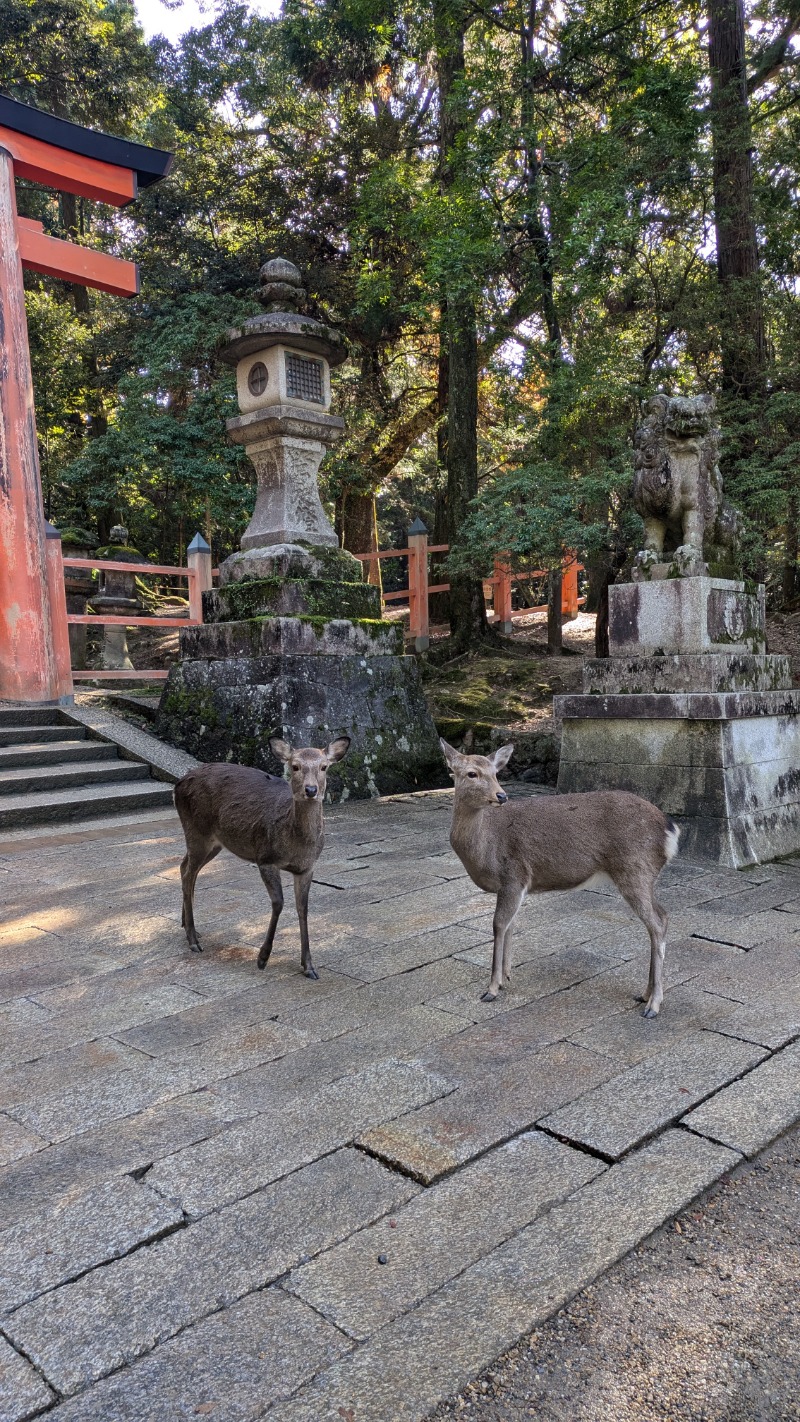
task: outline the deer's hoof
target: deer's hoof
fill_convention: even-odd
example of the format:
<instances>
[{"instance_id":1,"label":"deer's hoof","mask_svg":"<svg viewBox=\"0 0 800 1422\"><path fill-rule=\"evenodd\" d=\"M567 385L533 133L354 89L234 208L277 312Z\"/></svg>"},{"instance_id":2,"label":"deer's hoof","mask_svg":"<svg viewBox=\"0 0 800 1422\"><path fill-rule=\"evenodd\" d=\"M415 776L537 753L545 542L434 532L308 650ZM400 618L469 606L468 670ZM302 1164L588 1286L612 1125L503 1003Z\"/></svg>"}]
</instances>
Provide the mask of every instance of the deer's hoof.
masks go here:
<instances>
[{"instance_id":1,"label":"deer's hoof","mask_svg":"<svg viewBox=\"0 0 800 1422\"><path fill-rule=\"evenodd\" d=\"M488 1003L493 1002L497 999L497 994L490 991L487 991L482 995L480 1000Z\"/></svg>"},{"instance_id":2,"label":"deer's hoof","mask_svg":"<svg viewBox=\"0 0 800 1422\"><path fill-rule=\"evenodd\" d=\"M199 953L203 951L202 947L199 942L195 940L194 942L190 942L189 945L190 951L194 952Z\"/></svg>"},{"instance_id":3,"label":"deer's hoof","mask_svg":"<svg viewBox=\"0 0 800 1422\"><path fill-rule=\"evenodd\" d=\"M303 969L304 975L311 980L319 980L319 975L313 965L310 965Z\"/></svg>"},{"instance_id":4,"label":"deer's hoof","mask_svg":"<svg viewBox=\"0 0 800 1422\"><path fill-rule=\"evenodd\" d=\"M647 1005L643 1010L642 1015L644 1018L649 1020L657 1018L658 1014L658 1010Z\"/></svg>"}]
</instances>

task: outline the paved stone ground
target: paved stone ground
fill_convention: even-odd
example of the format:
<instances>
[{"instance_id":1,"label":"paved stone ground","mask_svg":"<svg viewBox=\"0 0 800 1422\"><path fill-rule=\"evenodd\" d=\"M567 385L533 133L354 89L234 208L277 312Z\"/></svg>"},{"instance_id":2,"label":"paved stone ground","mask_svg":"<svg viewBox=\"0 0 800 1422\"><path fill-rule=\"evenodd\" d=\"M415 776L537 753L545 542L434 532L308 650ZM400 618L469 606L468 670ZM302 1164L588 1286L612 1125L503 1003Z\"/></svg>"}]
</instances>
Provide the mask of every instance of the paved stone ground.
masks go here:
<instances>
[{"instance_id":1,"label":"paved stone ground","mask_svg":"<svg viewBox=\"0 0 800 1422\"><path fill-rule=\"evenodd\" d=\"M266 895L255 870L223 855L201 874L195 907L205 954L188 953L179 927L179 830L174 820L6 840L0 846L3 917L0 947L0 1422L18 1422L48 1410L60 1422L164 1422L207 1415L230 1422L398 1422L422 1418L675 1214L791 1125L800 1114L800 865L777 865L737 874L679 861L664 876L663 898L672 915L665 1008L657 1022L644 1022L634 999L648 976L644 931L615 893L579 892L529 901L516 939L513 984L496 1005L478 1001L488 976L492 902L472 887L448 847L449 796L439 794L336 807L328 813L328 845L312 895L312 943L322 980L301 977L296 919L288 907L267 973L257 973L254 957L267 920Z\"/></svg>"}]
</instances>

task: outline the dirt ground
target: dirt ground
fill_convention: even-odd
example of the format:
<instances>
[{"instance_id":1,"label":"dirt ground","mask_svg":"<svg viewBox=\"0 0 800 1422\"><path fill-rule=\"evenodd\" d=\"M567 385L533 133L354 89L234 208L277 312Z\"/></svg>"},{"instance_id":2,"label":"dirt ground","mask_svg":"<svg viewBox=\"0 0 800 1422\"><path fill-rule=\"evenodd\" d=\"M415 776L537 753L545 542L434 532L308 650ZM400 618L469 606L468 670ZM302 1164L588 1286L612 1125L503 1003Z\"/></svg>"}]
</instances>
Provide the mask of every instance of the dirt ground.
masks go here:
<instances>
[{"instance_id":1,"label":"dirt ground","mask_svg":"<svg viewBox=\"0 0 800 1422\"><path fill-rule=\"evenodd\" d=\"M795 1422L800 1413L800 1131L795 1129L648 1241L506 1356L453 1402L437 1410L431 1417L469 1422L522 1422L535 1417L543 1422Z\"/></svg>"}]
</instances>

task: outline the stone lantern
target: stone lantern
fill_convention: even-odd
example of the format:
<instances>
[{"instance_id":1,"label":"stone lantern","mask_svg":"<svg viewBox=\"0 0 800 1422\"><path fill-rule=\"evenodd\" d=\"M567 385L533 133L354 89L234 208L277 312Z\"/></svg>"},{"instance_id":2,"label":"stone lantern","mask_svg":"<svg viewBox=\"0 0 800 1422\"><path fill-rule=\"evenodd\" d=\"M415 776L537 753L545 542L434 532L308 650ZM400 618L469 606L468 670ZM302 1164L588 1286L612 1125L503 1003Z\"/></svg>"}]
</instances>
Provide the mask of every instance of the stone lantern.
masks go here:
<instances>
[{"instance_id":1,"label":"stone lantern","mask_svg":"<svg viewBox=\"0 0 800 1422\"><path fill-rule=\"evenodd\" d=\"M254 514L241 540L242 552L276 545L303 542L325 547L338 547L338 539L321 505L316 477L324 454L344 432L344 420L330 414L330 368L346 360L347 349L339 333L301 313L305 297L298 268L280 257L261 267L258 297L266 313L246 321L241 329L229 332L230 341L221 353L224 360L236 367L238 403L242 414L226 422L230 440L243 445L259 476Z\"/></svg>"},{"instance_id":2,"label":"stone lantern","mask_svg":"<svg viewBox=\"0 0 800 1422\"><path fill-rule=\"evenodd\" d=\"M101 569L98 592L91 600L93 609L97 614L105 613L111 616L138 615L141 609L136 589L136 574L118 571ZM127 644L127 628L121 624L105 625L102 659L102 670L134 670ZM140 563L144 560L142 554L128 546L128 529L121 525L111 528L109 546L102 551L110 561Z\"/></svg>"},{"instance_id":3,"label":"stone lantern","mask_svg":"<svg viewBox=\"0 0 800 1422\"><path fill-rule=\"evenodd\" d=\"M346 732L353 741L345 759L330 770L330 798L373 795L444 783L444 768L436 734L423 694L415 658L404 656L401 627L382 619L379 590L364 581L361 561L342 549L319 499L317 473L325 451L344 433L344 421L330 413L330 369L346 359L346 346L338 332L302 313L304 298L299 270L289 262L278 258L261 267L259 298L266 311L230 333L222 357L236 368L240 414L227 421L229 438L243 445L259 476L254 514L237 551L219 566L219 587L203 593L204 624L180 631L181 663L171 668L159 708L157 734L206 761L233 760L273 772L283 772L270 749L270 737L277 734L297 745L323 746L335 736Z\"/></svg>"}]
</instances>

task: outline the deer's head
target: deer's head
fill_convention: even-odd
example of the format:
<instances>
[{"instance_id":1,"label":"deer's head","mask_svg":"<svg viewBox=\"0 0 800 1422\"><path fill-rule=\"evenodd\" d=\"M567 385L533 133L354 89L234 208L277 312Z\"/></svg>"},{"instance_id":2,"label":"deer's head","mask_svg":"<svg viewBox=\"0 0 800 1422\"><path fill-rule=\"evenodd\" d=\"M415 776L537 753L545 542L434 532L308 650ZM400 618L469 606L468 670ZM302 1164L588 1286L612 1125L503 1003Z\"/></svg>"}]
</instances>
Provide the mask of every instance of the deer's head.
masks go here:
<instances>
[{"instance_id":1,"label":"deer's head","mask_svg":"<svg viewBox=\"0 0 800 1422\"><path fill-rule=\"evenodd\" d=\"M513 752L513 745L509 744L501 747L490 757L464 754L456 750L443 740L439 741L455 784L457 800L466 807L477 809L490 805L504 804L509 798L498 782L497 775L507 764Z\"/></svg>"},{"instance_id":2,"label":"deer's head","mask_svg":"<svg viewBox=\"0 0 800 1422\"><path fill-rule=\"evenodd\" d=\"M297 801L324 800L327 781L327 772L330 764L342 759L351 744L351 737L343 736L331 742L325 750L310 748L296 748L280 738L271 738L270 746L274 754L283 761L289 772L288 778L293 797Z\"/></svg>"}]
</instances>

